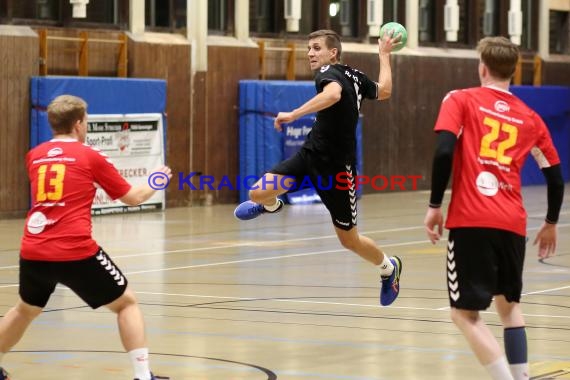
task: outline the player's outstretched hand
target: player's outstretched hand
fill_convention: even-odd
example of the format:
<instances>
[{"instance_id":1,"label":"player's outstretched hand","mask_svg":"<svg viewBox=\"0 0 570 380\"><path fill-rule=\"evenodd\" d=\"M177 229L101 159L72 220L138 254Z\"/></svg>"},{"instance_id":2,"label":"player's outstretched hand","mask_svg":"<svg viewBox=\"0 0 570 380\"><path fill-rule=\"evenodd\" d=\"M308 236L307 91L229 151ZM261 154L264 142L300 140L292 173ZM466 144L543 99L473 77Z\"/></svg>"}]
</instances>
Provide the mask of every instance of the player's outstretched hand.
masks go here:
<instances>
[{"instance_id":1,"label":"player's outstretched hand","mask_svg":"<svg viewBox=\"0 0 570 380\"><path fill-rule=\"evenodd\" d=\"M157 172L166 174L170 180L172 177L172 173L171 169L167 166L162 166L153 170L153 173L157 173Z\"/></svg>"},{"instance_id":2,"label":"player's outstretched hand","mask_svg":"<svg viewBox=\"0 0 570 380\"><path fill-rule=\"evenodd\" d=\"M389 30L391 31L384 34L383 38L378 38L379 52L381 54L388 54L392 52L395 47L400 46L402 37L399 33L396 37L393 38L394 30Z\"/></svg>"},{"instance_id":3,"label":"player's outstretched hand","mask_svg":"<svg viewBox=\"0 0 570 380\"><path fill-rule=\"evenodd\" d=\"M533 244L534 245L538 245L538 255L539 259L544 259L552 256L555 254L557 239L557 227L555 224L551 224L544 222L544 223L538 232Z\"/></svg>"},{"instance_id":4,"label":"player's outstretched hand","mask_svg":"<svg viewBox=\"0 0 570 380\"><path fill-rule=\"evenodd\" d=\"M441 208L435 208L429 207L424 220L425 229L427 234L430 241L434 244L441 238L443 231L443 216Z\"/></svg>"},{"instance_id":5,"label":"player's outstretched hand","mask_svg":"<svg viewBox=\"0 0 570 380\"><path fill-rule=\"evenodd\" d=\"M290 123L297 119L294 117L293 112L279 112L277 116L275 117L274 122L274 128L278 131L282 131L282 124L285 123Z\"/></svg>"}]
</instances>

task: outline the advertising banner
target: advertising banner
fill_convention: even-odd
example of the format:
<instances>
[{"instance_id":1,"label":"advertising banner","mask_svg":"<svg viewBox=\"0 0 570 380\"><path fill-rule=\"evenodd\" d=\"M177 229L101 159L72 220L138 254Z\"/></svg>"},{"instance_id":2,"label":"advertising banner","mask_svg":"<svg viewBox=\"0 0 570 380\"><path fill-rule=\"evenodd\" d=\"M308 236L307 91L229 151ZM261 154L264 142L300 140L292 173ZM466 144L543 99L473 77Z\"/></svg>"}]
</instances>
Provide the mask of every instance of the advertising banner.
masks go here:
<instances>
[{"instance_id":1,"label":"advertising banner","mask_svg":"<svg viewBox=\"0 0 570 380\"><path fill-rule=\"evenodd\" d=\"M123 177L132 185L137 185L145 182L152 171L158 167L164 165L164 137L162 119L162 115L158 113L150 114L96 115L88 115L88 131L86 139L87 144L107 155ZM165 203L165 191L157 191L150 199L138 206L129 206L117 200L112 200L102 189L98 188L92 206L92 214L97 215L138 211L164 209Z\"/></svg>"}]
</instances>

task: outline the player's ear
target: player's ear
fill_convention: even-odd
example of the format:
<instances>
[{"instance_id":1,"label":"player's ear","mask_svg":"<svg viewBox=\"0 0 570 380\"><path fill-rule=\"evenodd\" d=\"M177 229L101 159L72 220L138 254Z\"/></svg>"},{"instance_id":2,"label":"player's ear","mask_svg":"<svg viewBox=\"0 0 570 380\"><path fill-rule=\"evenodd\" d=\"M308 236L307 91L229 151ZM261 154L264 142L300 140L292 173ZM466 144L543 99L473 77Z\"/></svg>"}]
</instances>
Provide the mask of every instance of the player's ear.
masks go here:
<instances>
[{"instance_id":1,"label":"player's ear","mask_svg":"<svg viewBox=\"0 0 570 380\"><path fill-rule=\"evenodd\" d=\"M331 57L330 55L331 60L337 60L338 49L336 48L332 48L330 51Z\"/></svg>"}]
</instances>

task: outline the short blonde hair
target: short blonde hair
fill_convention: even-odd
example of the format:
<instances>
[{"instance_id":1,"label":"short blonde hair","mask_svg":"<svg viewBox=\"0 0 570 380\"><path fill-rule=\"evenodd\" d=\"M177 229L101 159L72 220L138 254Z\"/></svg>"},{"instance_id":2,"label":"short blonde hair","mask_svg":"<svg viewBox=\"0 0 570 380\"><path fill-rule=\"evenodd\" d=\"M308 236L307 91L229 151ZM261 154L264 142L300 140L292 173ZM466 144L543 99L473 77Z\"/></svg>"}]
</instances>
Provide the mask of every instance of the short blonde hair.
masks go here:
<instances>
[{"instance_id":1,"label":"short blonde hair","mask_svg":"<svg viewBox=\"0 0 570 380\"><path fill-rule=\"evenodd\" d=\"M66 134L71 133L73 127L77 121L82 121L86 115L87 107L87 103L82 99L76 96L70 95L60 95L53 100L48 106L47 110L48 116L48 120L54 132L60 134Z\"/></svg>"},{"instance_id":2,"label":"short blonde hair","mask_svg":"<svg viewBox=\"0 0 570 380\"><path fill-rule=\"evenodd\" d=\"M518 46L505 37L485 37L479 41L477 48L481 60L488 68L492 76L498 79L507 80L511 78L514 74L519 57L519 50Z\"/></svg>"}]
</instances>

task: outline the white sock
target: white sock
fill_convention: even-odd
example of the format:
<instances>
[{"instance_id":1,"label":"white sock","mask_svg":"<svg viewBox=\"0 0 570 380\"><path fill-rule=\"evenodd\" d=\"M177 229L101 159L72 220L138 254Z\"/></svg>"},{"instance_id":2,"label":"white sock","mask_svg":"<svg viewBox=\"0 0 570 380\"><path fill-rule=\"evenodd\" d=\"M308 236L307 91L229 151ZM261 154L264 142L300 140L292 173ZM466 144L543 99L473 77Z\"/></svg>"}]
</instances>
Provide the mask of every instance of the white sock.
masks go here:
<instances>
[{"instance_id":1,"label":"white sock","mask_svg":"<svg viewBox=\"0 0 570 380\"><path fill-rule=\"evenodd\" d=\"M380 269L381 276L390 276L395 268L391 261L390 261L388 256L385 253L384 256L382 263L379 265Z\"/></svg>"},{"instance_id":2,"label":"white sock","mask_svg":"<svg viewBox=\"0 0 570 380\"><path fill-rule=\"evenodd\" d=\"M264 205L265 210L269 212L273 212L277 210L279 208L280 204L280 203L276 197L274 204L270 206Z\"/></svg>"},{"instance_id":3,"label":"white sock","mask_svg":"<svg viewBox=\"0 0 570 380\"><path fill-rule=\"evenodd\" d=\"M149 361L149 352L148 348L140 348L128 352L134 371L134 378L141 380L151 380L150 374Z\"/></svg>"},{"instance_id":4,"label":"white sock","mask_svg":"<svg viewBox=\"0 0 570 380\"><path fill-rule=\"evenodd\" d=\"M514 380L509 368L509 365L507 361L506 357L502 356L502 357L493 362L489 364L484 366L487 371L491 376L492 380Z\"/></svg>"},{"instance_id":5,"label":"white sock","mask_svg":"<svg viewBox=\"0 0 570 380\"><path fill-rule=\"evenodd\" d=\"M513 376L514 380L527 380L530 378L530 374L529 367L528 363L524 363L520 364L510 364L510 370Z\"/></svg>"}]
</instances>

